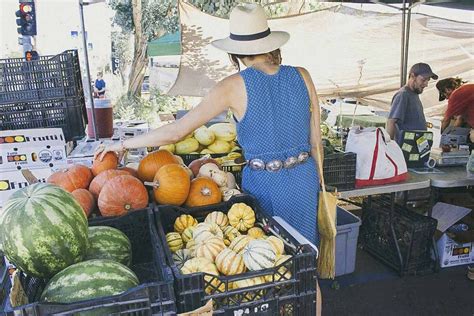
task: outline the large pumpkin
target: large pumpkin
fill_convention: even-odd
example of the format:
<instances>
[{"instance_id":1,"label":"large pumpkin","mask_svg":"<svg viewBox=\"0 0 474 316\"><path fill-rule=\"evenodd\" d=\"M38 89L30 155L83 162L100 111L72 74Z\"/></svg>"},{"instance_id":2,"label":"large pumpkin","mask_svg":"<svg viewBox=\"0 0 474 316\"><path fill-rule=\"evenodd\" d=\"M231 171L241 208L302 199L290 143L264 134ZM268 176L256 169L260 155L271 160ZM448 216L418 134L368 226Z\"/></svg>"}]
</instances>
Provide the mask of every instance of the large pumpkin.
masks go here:
<instances>
[{"instance_id":1,"label":"large pumpkin","mask_svg":"<svg viewBox=\"0 0 474 316\"><path fill-rule=\"evenodd\" d=\"M72 194L77 201L78 201L82 208L87 218L89 216L95 208L96 204L95 199L91 192L85 189L77 189L72 192Z\"/></svg>"},{"instance_id":2,"label":"large pumpkin","mask_svg":"<svg viewBox=\"0 0 474 316\"><path fill-rule=\"evenodd\" d=\"M72 192L77 189L87 189L93 177L91 170L87 167L82 165L74 165L72 167L58 171L50 175L46 182L59 186L68 192Z\"/></svg>"},{"instance_id":3,"label":"large pumpkin","mask_svg":"<svg viewBox=\"0 0 474 316\"><path fill-rule=\"evenodd\" d=\"M105 184L111 179L118 176L123 175L129 175L128 171L123 170L119 170L109 169L111 170L106 170L97 175L91 182L89 188L89 190L93 195L96 199L98 199L100 192Z\"/></svg>"},{"instance_id":4,"label":"large pumpkin","mask_svg":"<svg viewBox=\"0 0 474 316\"><path fill-rule=\"evenodd\" d=\"M114 178L107 182L99 194L98 204L100 212L103 216L119 216L125 214L131 210L145 208L148 204L148 193L144 185L135 177L128 175L121 175Z\"/></svg>"},{"instance_id":5,"label":"large pumpkin","mask_svg":"<svg viewBox=\"0 0 474 316\"><path fill-rule=\"evenodd\" d=\"M11 195L0 213L0 238L2 245L2 249L8 260L18 268L30 276L42 278L49 278L72 264L82 261L88 248L88 226L86 218L81 207L71 194L55 185L41 183L37 183L19 190Z\"/></svg>"},{"instance_id":6,"label":"large pumpkin","mask_svg":"<svg viewBox=\"0 0 474 316\"><path fill-rule=\"evenodd\" d=\"M159 204L182 205L186 200L189 192L191 180L186 170L181 165L175 164L168 164L159 169L154 178L154 195L155 199Z\"/></svg>"},{"instance_id":7,"label":"large pumpkin","mask_svg":"<svg viewBox=\"0 0 474 316\"><path fill-rule=\"evenodd\" d=\"M222 195L220 190L217 184L211 179L207 177L200 177L192 180L191 183L190 190L185 205L188 207L192 207L201 206L219 203L222 199Z\"/></svg>"},{"instance_id":8,"label":"large pumpkin","mask_svg":"<svg viewBox=\"0 0 474 316\"><path fill-rule=\"evenodd\" d=\"M156 174L161 167L165 165L172 164L178 164L178 163L173 154L166 150L157 150L145 156L140 162L138 169L138 176L140 180L149 182L153 181Z\"/></svg>"},{"instance_id":9,"label":"large pumpkin","mask_svg":"<svg viewBox=\"0 0 474 316\"><path fill-rule=\"evenodd\" d=\"M117 169L118 163L118 158L116 153L112 152L109 152L104 155L102 162L100 159L100 155L95 158L91 169L94 176L96 176L100 173L105 170L113 169Z\"/></svg>"}]
</instances>

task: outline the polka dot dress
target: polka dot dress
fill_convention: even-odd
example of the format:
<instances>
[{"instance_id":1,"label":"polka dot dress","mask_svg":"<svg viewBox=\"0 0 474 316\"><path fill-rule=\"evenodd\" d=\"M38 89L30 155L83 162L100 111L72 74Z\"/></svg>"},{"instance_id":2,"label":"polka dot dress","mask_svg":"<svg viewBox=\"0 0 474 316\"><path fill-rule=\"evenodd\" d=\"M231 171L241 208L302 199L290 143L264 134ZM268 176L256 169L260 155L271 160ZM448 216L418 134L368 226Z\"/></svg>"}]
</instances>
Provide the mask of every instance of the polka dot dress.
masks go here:
<instances>
[{"instance_id":1,"label":"polka dot dress","mask_svg":"<svg viewBox=\"0 0 474 316\"><path fill-rule=\"evenodd\" d=\"M310 151L310 102L308 92L302 76L296 68L288 66L281 66L277 74L269 75L261 71L250 67L240 73L244 80L247 93L247 109L245 115L237 124L238 140L243 149L247 160L258 158L266 162L276 159L283 160L291 156L296 156L303 151ZM244 191L255 196L265 211L272 216L280 216L310 241L319 246L319 235L317 231L317 215L319 184L317 169L315 160L311 157L306 162L291 169L282 169L276 172L262 171L257 171L244 167L242 185Z\"/></svg>"}]
</instances>

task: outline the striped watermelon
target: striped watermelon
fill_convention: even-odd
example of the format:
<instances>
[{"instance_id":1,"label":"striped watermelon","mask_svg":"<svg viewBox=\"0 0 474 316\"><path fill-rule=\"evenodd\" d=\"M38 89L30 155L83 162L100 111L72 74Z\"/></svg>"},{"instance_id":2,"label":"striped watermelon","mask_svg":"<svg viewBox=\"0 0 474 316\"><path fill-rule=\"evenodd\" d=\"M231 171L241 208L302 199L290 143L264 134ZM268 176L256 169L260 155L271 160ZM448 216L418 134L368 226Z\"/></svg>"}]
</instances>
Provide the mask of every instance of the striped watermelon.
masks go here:
<instances>
[{"instance_id":1,"label":"striped watermelon","mask_svg":"<svg viewBox=\"0 0 474 316\"><path fill-rule=\"evenodd\" d=\"M121 294L129 289L139 285L139 281L134 272L125 266L117 262L106 259L96 259L81 262L70 266L55 275L47 284L41 296L40 300L44 302L69 303L90 299Z\"/></svg>"},{"instance_id":2,"label":"striped watermelon","mask_svg":"<svg viewBox=\"0 0 474 316\"><path fill-rule=\"evenodd\" d=\"M88 235L90 244L85 260L96 259L109 259L125 265L130 266L132 255L131 244L129 238L122 232L116 228L105 226L96 226L92 227L89 227Z\"/></svg>"},{"instance_id":3,"label":"striped watermelon","mask_svg":"<svg viewBox=\"0 0 474 316\"><path fill-rule=\"evenodd\" d=\"M256 271L272 267L274 266L276 259L276 253L272 245L268 241L260 239L251 240L248 244L244 249L242 253L245 265L248 269L252 271Z\"/></svg>"},{"instance_id":4,"label":"striped watermelon","mask_svg":"<svg viewBox=\"0 0 474 316\"><path fill-rule=\"evenodd\" d=\"M70 265L82 261L88 248L87 227L87 221L81 206L70 193L55 185L38 183L26 187L14 193L6 203L3 210L0 214L0 238L4 253L10 262L29 275L42 278L49 278Z\"/></svg>"}]
</instances>

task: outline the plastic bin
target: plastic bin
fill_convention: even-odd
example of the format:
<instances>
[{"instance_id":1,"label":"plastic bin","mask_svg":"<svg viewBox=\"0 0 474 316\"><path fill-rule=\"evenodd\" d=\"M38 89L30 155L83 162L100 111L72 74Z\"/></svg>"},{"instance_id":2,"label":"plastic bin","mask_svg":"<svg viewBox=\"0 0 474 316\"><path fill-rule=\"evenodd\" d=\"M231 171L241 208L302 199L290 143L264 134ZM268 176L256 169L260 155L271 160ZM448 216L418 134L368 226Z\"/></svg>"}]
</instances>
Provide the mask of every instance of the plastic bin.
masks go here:
<instances>
[{"instance_id":1,"label":"plastic bin","mask_svg":"<svg viewBox=\"0 0 474 316\"><path fill-rule=\"evenodd\" d=\"M137 275L142 284L119 295L99 298L69 304L37 303L47 280L30 277L22 274L20 279L30 302L37 302L11 309L8 297L11 286L10 280L7 276L2 284L3 293L7 294L2 300L6 315L49 315L53 314L68 315L77 315L81 312L93 312L97 309L105 306L116 310L117 315L175 315L176 309L171 269L165 264L162 245L159 240L154 222L154 217L150 208L134 211L121 217L97 218L89 220L89 226L97 226L101 225L114 227L125 233L131 241L132 249L132 263L131 268Z\"/></svg>"},{"instance_id":2,"label":"plastic bin","mask_svg":"<svg viewBox=\"0 0 474 316\"><path fill-rule=\"evenodd\" d=\"M324 156L323 166L323 170L325 182L326 185L336 187L339 191L350 190L355 188L356 167L356 159L357 155L350 152L346 153L340 152L342 153L335 153Z\"/></svg>"},{"instance_id":3,"label":"plastic bin","mask_svg":"<svg viewBox=\"0 0 474 316\"><path fill-rule=\"evenodd\" d=\"M362 217L362 225L360 229L360 243L364 249L376 258L397 271L400 275L413 274L423 274L431 272L435 269L435 263L431 256L431 250L433 246L433 238L437 225L437 220L429 217L418 214L403 207L396 205L392 215L390 211L391 207L390 198L383 196L372 198L370 204L368 200L364 201ZM395 240L397 240L401 255L401 262L396 247ZM392 221L392 228L389 222Z\"/></svg>"},{"instance_id":4,"label":"plastic bin","mask_svg":"<svg viewBox=\"0 0 474 316\"><path fill-rule=\"evenodd\" d=\"M314 315L316 296L316 253L311 246L298 243L285 229L269 216L262 211L256 201L252 196L242 194L233 197L228 201L223 203L189 209L172 206L159 206L155 208L155 213L159 234L164 246L167 263L171 266L175 280L176 301L179 312L187 312L202 306L211 298L214 302L214 315L242 315L250 313L260 315ZM295 245L295 250L285 246L286 254L292 254L291 258L277 267L230 276L212 276L213 280L217 279L217 283L210 287L211 280L204 280L205 273L182 274L172 259L172 254L166 242L165 234L172 231L175 219L182 214L190 214L201 222L208 213L219 210L226 213L234 203L244 202L255 210L257 222L267 221L266 229L270 227L291 244ZM255 286L232 290L228 287L234 281L253 278L266 275L272 276L272 281ZM289 278L287 271L292 272ZM204 292L207 286L209 293Z\"/></svg>"},{"instance_id":5,"label":"plastic bin","mask_svg":"<svg viewBox=\"0 0 474 316\"><path fill-rule=\"evenodd\" d=\"M340 276L354 272L355 267L357 244L359 232L359 228L361 225L361 221L358 217L338 206L337 209L337 220L336 251L335 264L336 262L335 272L335 276Z\"/></svg>"}]
</instances>

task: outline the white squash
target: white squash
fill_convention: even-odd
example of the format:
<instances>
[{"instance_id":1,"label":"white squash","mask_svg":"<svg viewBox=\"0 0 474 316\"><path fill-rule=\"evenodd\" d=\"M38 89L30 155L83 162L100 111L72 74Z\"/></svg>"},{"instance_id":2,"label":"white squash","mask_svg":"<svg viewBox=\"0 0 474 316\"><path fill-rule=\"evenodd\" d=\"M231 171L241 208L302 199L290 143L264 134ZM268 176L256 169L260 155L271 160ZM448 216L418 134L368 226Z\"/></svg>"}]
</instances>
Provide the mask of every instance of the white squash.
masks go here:
<instances>
[{"instance_id":1,"label":"white squash","mask_svg":"<svg viewBox=\"0 0 474 316\"><path fill-rule=\"evenodd\" d=\"M194 131L194 138L202 145L207 146L211 144L215 141L216 137L213 131L209 130L206 126L202 126Z\"/></svg>"}]
</instances>

